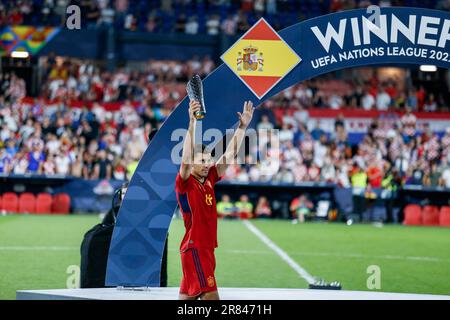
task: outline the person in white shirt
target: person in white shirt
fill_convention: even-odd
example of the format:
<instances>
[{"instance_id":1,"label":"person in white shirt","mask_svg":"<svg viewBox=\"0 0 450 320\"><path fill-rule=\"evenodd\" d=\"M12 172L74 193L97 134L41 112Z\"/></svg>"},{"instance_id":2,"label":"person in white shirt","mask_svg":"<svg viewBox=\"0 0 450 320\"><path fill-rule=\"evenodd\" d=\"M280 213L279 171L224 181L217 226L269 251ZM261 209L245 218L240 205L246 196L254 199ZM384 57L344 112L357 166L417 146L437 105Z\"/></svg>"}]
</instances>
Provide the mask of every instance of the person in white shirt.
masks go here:
<instances>
[{"instance_id":1,"label":"person in white shirt","mask_svg":"<svg viewBox=\"0 0 450 320\"><path fill-rule=\"evenodd\" d=\"M14 158L12 163L13 169L14 174L25 174L27 171L28 166L28 162L26 154L23 151L19 151Z\"/></svg>"},{"instance_id":2,"label":"person in white shirt","mask_svg":"<svg viewBox=\"0 0 450 320\"><path fill-rule=\"evenodd\" d=\"M364 110L369 110L373 109L373 108L375 104L375 98L369 93L367 93L363 96L362 101L362 106Z\"/></svg>"},{"instance_id":3,"label":"person in white shirt","mask_svg":"<svg viewBox=\"0 0 450 320\"><path fill-rule=\"evenodd\" d=\"M348 173L345 164L337 169L337 183L344 188L348 188L351 187L351 183L350 182Z\"/></svg>"},{"instance_id":4,"label":"person in white shirt","mask_svg":"<svg viewBox=\"0 0 450 320\"><path fill-rule=\"evenodd\" d=\"M283 124L282 128L279 133L279 139L281 143L289 141L293 141L294 135L294 134L293 130L290 130L287 124Z\"/></svg>"},{"instance_id":5,"label":"person in white shirt","mask_svg":"<svg viewBox=\"0 0 450 320\"><path fill-rule=\"evenodd\" d=\"M321 170L320 174L323 181L331 182L335 182L336 180L336 172L334 164L332 162L331 158L327 156L324 160L324 164Z\"/></svg>"},{"instance_id":6,"label":"person in white shirt","mask_svg":"<svg viewBox=\"0 0 450 320\"><path fill-rule=\"evenodd\" d=\"M215 15L213 15L207 20L206 24L207 32L208 35L218 35L219 33L220 21L219 16Z\"/></svg>"},{"instance_id":7,"label":"person in white shirt","mask_svg":"<svg viewBox=\"0 0 450 320\"><path fill-rule=\"evenodd\" d=\"M262 115L261 119L261 123L260 121L257 126L257 130L270 130L274 128L273 124L269 121L269 117L266 115Z\"/></svg>"},{"instance_id":8,"label":"person in white shirt","mask_svg":"<svg viewBox=\"0 0 450 320\"><path fill-rule=\"evenodd\" d=\"M34 132L33 121L32 119L27 119L26 124L21 127L19 131L20 134L23 139L24 140L28 139Z\"/></svg>"},{"instance_id":9,"label":"person in white shirt","mask_svg":"<svg viewBox=\"0 0 450 320\"><path fill-rule=\"evenodd\" d=\"M55 161L56 167L56 171L58 174L67 175L69 174L70 170L70 160L68 155L66 155L61 152L56 156Z\"/></svg>"},{"instance_id":10,"label":"person in white shirt","mask_svg":"<svg viewBox=\"0 0 450 320\"><path fill-rule=\"evenodd\" d=\"M442 173L441 179L441 183L445 188L449 188L450 190L450 167L447 167Z\"/></svg>"},{"instance_id":11,"label":"person in white shirt","mask_svg":"<svg viewBox=\"0 0 450 320\"><path fill-rule=\"evenodd\" d=\"M383 111L388 110L389 107L391 102L391 98L388 93L383 89L385 88L381 88L378 93L377 96L376 101L376 105L378 110Z\"/></svg>"},{"instance_id":12,"label":"person in white shirt","mask_svg":"<svg viewBox=\"0 0 450 320\"><path fill-rule=\"evenodd\" d=\"M336 94L332 94L329 98L328 103L331 109L338 109L343 105L343 101L341 96Z\"/></svg>"},{"instance_id":13,"label":"person in white shirt","mask_svg":"<svg viewBox=\"0 0 450 320\"><path fill-rule=\"evenodd\" d=\"M198 32L199 25L195 17L191 17L187 23L186 22L185 29L185 33L188 34L197 34Z\"/></svg>"},{"instance_id":14,"label":"person in white shirt","mask_svg":"<svg viewBox=\"0 0 450 320\"><path fill-rule=\"evenodd\" d=\"M320 168L322 168L324 164L325 156L327 155L328 149L326 145L326 141L327 139L326 135L322 135L319 141L315 141L314 144L314 153L313 162Z\"/></svg>"},{"instance_id":15,"label":"person in white shirt","mask_svg":"<svg viewBox=\"0 0 450 320\"><path fill-rule=\"evenodd\" d=\"M305 124L307 123L309 118L309 114L307 110L304 110L303 106L302 105L298 105L298 110L294 112L293 116L297 121L298 123Z\"/></svg>"},{"instance_id":16,"label":"person in white shirt","mask_svg":"<svg viewBox=\"0 0 450 320\"><path fill-rule=\"evenodd\" d=\"M284 163L287 169L292 169L299 163L301 163L302 159L301 154L299 149L294 147L292 141L289 141L285 143L285 148L283 152Z\"/></svg>"}]
</instances>

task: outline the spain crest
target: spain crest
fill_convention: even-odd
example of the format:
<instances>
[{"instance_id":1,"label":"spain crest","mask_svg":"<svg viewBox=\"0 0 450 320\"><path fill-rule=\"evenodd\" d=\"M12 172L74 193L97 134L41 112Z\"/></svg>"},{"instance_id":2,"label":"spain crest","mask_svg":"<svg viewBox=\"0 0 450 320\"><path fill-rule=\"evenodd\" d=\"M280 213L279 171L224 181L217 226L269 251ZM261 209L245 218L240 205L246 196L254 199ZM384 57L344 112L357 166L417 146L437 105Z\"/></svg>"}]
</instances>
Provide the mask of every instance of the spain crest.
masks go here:
<instances>
[{"instance_id":1,"label":"spain crest","mask_svg":"<svg viewBox=\"0 0 450 320\"><path fill-rule=\"evenodd\" d=\"M208 284L209 287L213 287L215 284L215 282L214 277L210 276L209 276L207 280Z\"/></svg>"},{"instance_id":2,"label":"spain crest","mask_svg":"<svg viewBox=\"0 0 450 320\"><path fill-rule=\"evenodd\" d=\"M299 63L301 59L297 54L265 20L262 18L249 30L231 47L220 57L225 63L248 88L260 99L261 99Z\"/></svg>"},{"instance_id":3,"label":"spain crest","mask_svg":"<svg viewBox=\"0 0 450 320\"><path fill-rule=\"evenodd\" d=\"M258 55L258 48L251 45L243 48L244 54L238 51L237 66L237 70L240 71L242 70L242 66L245 71L255 71L257 70L261 72L263 71L263 53L260 51Z\"/></svg>"}]
</instances>

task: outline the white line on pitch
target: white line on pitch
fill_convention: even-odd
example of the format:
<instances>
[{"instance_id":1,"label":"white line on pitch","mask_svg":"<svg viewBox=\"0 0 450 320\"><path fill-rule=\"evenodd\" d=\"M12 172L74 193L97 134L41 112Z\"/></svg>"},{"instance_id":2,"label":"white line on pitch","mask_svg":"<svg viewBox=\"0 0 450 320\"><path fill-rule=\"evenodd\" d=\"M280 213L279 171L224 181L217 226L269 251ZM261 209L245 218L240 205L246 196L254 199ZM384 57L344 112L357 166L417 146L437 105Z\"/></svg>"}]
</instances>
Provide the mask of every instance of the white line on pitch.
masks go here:
<instances>
[{"instance_id":1,"label":"white line on pitch","mask_svg":"<svg viewBox=\"0 0 450 320\"><path fill-rule=\"evenodd\" d=\"M343 253L317 252L302 252L294 251L296 252L291 252L291 256L315 256L347 258L362 258L394 260L412 260L430 262L450 262L450 259L441 258L437 257L415 256L407 256L385 255L367 255L363 254ZM266 251L256 250L237 250L231 249L222 251L235 254L247 254L264 255L271 254Z\"/></svg>"},{"instance_id":2,"label":"white line on pitch","mask_svg":"<svg viewBox=\"0 0 450 320\"><path fill-rule=\"evenodd\" d=\"M75 250L79 250L79 247L71 246L0 246L0 251L52 251L62 251Z\"/></svg>"},{"instance_id":3,"label":"white line on pitch","mask_svg":"<svg viewBox=\"0 0 450 320\"><path fill-rule=\"evenodd\" d=\"M283 250L279 247L273 242L263 233L258 229L250 222L248 220L244 220L243 223L248 229L258 237L261 241L278 254L281 258L283 260L303 278L306 282L310 284L315 282L315 278L312 276L303 268L298 264Z\"/></svg>"}]
</instances>

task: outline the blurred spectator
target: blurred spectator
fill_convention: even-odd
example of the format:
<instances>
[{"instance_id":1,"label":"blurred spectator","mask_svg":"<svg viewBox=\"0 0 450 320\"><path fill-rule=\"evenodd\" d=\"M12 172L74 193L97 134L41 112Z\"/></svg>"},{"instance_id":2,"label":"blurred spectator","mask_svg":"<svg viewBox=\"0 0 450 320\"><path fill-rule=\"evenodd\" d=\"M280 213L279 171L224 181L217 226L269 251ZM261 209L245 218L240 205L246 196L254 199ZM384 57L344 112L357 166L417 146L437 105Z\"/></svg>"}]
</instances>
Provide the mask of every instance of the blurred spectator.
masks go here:
<instances>
[{"instance_id":1,"label":"blurred spectator","mask_svg":"<svg viewBox=\"0 0 450 320\"><path fill-rule=\"evenodd\" d=\"M253 205L249 200L248 196L244 194L245 195L241 195L239 201L235 202L236 214L242 219L251 219L253 216Z\"/></svg>"},{"instance_id":2,"label":"blurred spectator","mask_svg":"<svg viewBox=\"0 0 450 320\"><path fill-rule=\"evenodd\" d=\"M34 173L41 173L42 171L42 167L43 163L45 160L45 156L43 152L42 151L42 146L37 142L32 142L31 150L27 155L27 164L28 162L27 172Z\"/></svg>"},{"instance_id":3,"label":"blurred spectator","mask_svg":"<svg viewBox=\"0 0 450 320\"><path fill-rule=\"evenodd\" d=\"M30 172L29 169L29 163L27 155L25 151L18 151L15 155L12 163L13 171L14 174L24 174L28 172ZM36 163L38 164L34 167L37 167L36 172L38 168L39 170L39 162Z\"/></svg>"},{"instance_id":4,"label":"blurred spectator","mask_svg":"<svg viewBox=\"0 0 450 320\"><path fill-rule=\"evenodd\" d=\"M426 101L424 105L424 110L426 111L433 112L437 110L437 104L435 100L434 94L432 93L430 93L427 100Z\"/></svg>"},{"instance_id":5,"label":"blurred spectator","mask_svg":"<svg viewBox=\"0 0 450 320\"><path fill-rule=\"evenodd\" d=\"M106 154L105 150L100 150L97 154L98 159L97 160L94 166L93 178L96 179L111 179L112 177L112 167L110 161L106 158Z\"/></svg>"},{"instance_id":6,"label":"blurred spectator","mask_svg":"<svg viewBox=\"0 0 450 320\"><path fill-rule=\"evenodd\" d=\"M220 30L220 17L217 15L213 15L209 16L207 21L206 22L207 34L210 35L218 35Z\"/></svg>"},{"instance_id":7,"label":"blurred spectator","mask_svg":"<svg viewBox=\"0 0 450 320\"><path fill-rule=\"evenodd\" d=\"M23 22L23 16L22 14L17 7L13 7L10 12L8 16L8 24L11 25L21 25Z\"/></svg>"},{"instance_id":8,"label":"blurred spectator","mask_svg":"<svg viewBox=\"0 0 450 320\"><path fill-rule=\"evenodd\" d=\"M234 15L229 14L226 19L222 22L221 28L224 33L225 34L231 36L235 35L237 28L237 17L233 16Z\"/></svg>"},{"instance_id":9,"label":"blurred spectator","mask_svg":"<svg viewBox=\"0 0 450 320\"><path fill-rule=\"evenodd\" d=\"M258 201L255 210L255 217L258 218L270 218L272 213L271 210L270 205L266 197L262 196L258 199Z\"/></svg>"},{"instance_id":10,"label":"blurred spectator","mask_svg":"<svg viewBox=\"0 0 450 320\"><path fill-rule=\"evenodd\" d=\"M190 17L188 21L185 26L185 33L187 34L191 34L193 35L198 33L199 26L196 17Z\"/></svg>"},{"instance_id":11,"label":"blurred spectator","mask_svg":"<svg viewBox=\"0 0 450 320\"><path fill-rule=\"evenodd\" d=\"M283 124L283 125L280 131L279 132L279 137L280 143L292 142L294 137L294 133L291 129L287 124Z\"/></svg>"},{"instance_id":12,"label":"blurred spectator","mask_svg":"<svg viewBox=\"0 0 450 320\"><path fill-rule=\"evenodd\" d=\"M275 0L267 0L266 9L267 14L272 14L272 15L277 13L277 1Z\"/></svg>"},{"instance_id":13,"label":"blurred spectator","mask_svg":"<svg viewBox=\"0 0 450 320\"><path fill-rule=\"evenodd\" d=\"M257 130L270 130L274 128L273 124L269 121L269 117L266 115L262 115L261 120L258 124L257 126Z\"/></svg>"},{"instance_id":14,"label":"blurred spectator","mask_svg":"<svg viewBox=\"0 0 450 320\"><path fill-rule=\"evenodd\" d=\"M179 33L185 32L186 28L187 19L184 13L181 13L177 18L175 26L175 31Z\"/></svg>"},{"instance_id":15,"label":"blurred spectator","mask_svg":"<svg viewBox=\"0 0 450 320\"><path fill-rule=\"evenodd\" d=\"M426 171L424 176L423 183L424 185L432 188L439 187L440 181L439 181L442 174L439 169L437 164L434 161Z\"/></svg>"},{"instance_id":16,"label":"blurred spectator","mask_svg":"<svg viewBox=\"0 0 450 320\"><path fill-rule=\"evenodd\" d=\"M376 97L376 106L378 110L383 111L388 110L389 107L391 102L391 98L389 94L386 91L384 87L380 87L378 91L378 93Z\"/></svg>"},{"instance_id":17,"label":"blurred spectator","mask_svg":"<svg viewBox=\"0 0 450 320\"><path fill-rule=\"evenodd\" d=\"M75 155L75 159L72 164L71 169L71 175L75 177L82 178L83 176L83 162L82 155L80 152ZM121 180L125 180L125 176L121 178L123 179L118 179Z\"/></svg>"},{"instance_id":18,"label":"blurred spectator","mask_svg":"<svg viewBox=\"0 0 450 320\"><path fill-rule=\"evenodd\" d=\"M58 174L65 175L69 175L70 173L70 168L71 162L69 156L65 153L61 151L56 154L54 161L56 169L56 173Z\"/></svg>"},{"instance_id":19,"label":"blurred spectator","mask_svg":"<svg viewBox=\"0 0 450 320\"><path fill-rule=\"evenodd\" d=\"M351 182L353 187L358 188L363 188L365 189L367 185L367 175L363 168L359 165L356 165L351 176Z\"/></svg>"},{"instance_id":20,"label":"blurred spectator","mask_svg":"<svg viewBox=\"0 0 450 320\"><path fill-rule=\"evenodd\" d=\"M380 166L379 165L375 159L371 161L368 167L367 172L368 184L373 188L380 188L382 184L382 178L383 178Z\"/></svg>"},{"instance_id":21,"label":"blurred spectator","mask_svg":"<svg viewBox=\"0 0 450 320\"><path fill-rule=\"evenodd\" d=\"M298 197L294 198L291 202L290 206L290 210L292 214L293 220L291 221L295 224L301 222L299 223L304 223L305 219L305 216L311 215L314 204L310 201L309 201L305 194L303 194Z\"/></svg>"},{"instance_id":22,"label":"blurred spectator","mask_svg":"<svg viewBox=\"0 0 450 320\"><path fill-rule=\"evenodd\" d=\"M376 101L372 94L368 92L366 92L363 97L362 100L362 106L364 110L369 110L373 109L374 105L375 105Z\"/></svg>"},{"instance_id":23,"label":"blurred spectator","mask_svg":"<svg viewBox=\"0 0 450 320\"><path fill-rule=\"evenodd\" d=\"M245 33L250 27L249 23L248 22L247 16L244 12L243 10L242 10L238 12L237 23L237 31L242 34L243 33ZM251 1L249 1L249 2L251 6Z\"/></svg>"},{"instance_id":24,"label":"blurred spectator","mask_svg":"<svg viewBox=\"0 0 450 320\"><path fill-rule=\"evenodd\" d=\"M314 128L311 132L311 137L315 140L319 140L324 134L325 136L325 132L321 127L321 125L320 120L317 120Z\"/></svg>"},{"instance_id":25,"label":"blurred spectator","mask_svg":"<svg viewBox=\"0 0 450 320\"><path fill-rule=\"evenodd\" d=\"M441 179L440 183L443 187L448 188L450 189L450 163L448 163L442 173Z\"/></svg>"},{"instance_id":26,"label":"blurred spectator","mask_svg":"<svg viewBox=\"0 0 450 320\"><path fill-rule=\"evenodd\" d=\"M406 112L401 118L401 122L403 126L403 130L405 135L408 136L414 136L416 132L416 125L417 119L415 115L412 112L411 108L407 107L409 108L406 108Z\"/></svg>"},{"instance_id":27,"label":"blurred spectator","mask_svg":"<svg viewBox=\"0 0 450 320\"><path fill-rule=\"evenodd\" d=\"M11 166L11 162L12 162L10 157L6 151L7 150L3 147L0 147L0 174L8 174L10 173L12 168Z\"/></svg>"},{"instance_id":28,"label":"blurred spectator","mask_svg":"<svg viewBox=\"0 0 450 320\"><path fill-rule=\"evenodd\" d=\"M235 217L235 207L231 201L229 195L225 194L223 194L220 201L218 202L217 203L217 207L218 217L221 218L225 218L230 219Z\"/></svg>"}]
</instances>

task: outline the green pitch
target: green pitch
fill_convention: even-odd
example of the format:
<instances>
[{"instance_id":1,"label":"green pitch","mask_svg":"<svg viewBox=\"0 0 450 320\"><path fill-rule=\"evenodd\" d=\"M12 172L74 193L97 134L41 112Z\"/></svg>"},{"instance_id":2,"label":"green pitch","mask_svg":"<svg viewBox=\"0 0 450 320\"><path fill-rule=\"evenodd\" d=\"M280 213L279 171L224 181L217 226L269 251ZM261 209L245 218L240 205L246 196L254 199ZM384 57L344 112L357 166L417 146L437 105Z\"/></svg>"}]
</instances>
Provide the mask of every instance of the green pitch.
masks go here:
<instances>
[{"instance_id":1,"label":"green pitch","mask_svg":"<svg viewBox=\"0 0 450 320\"><path fill-rule=\"evenodd\" d=\"M339 280L345 290L367 290L368 266L373 265L379 266L381 271L381 291L417 293L450 294L450 229L434 227L409 227L388 225L381 228L370 225L352 225L320 223L309 223L302 225L293 225L286 221L251 221L254 225L290 256L298 264L314 277L320 277L328 281ZM80 261L79 246L85 231L100 221L97 216L78 215L64 216L40 216L17 215L0 217L0 299L14 299L16 289L39 289L64 288L73 282L71 266L78 266ZM307 283L292 268L258 238L240 221L219 221L219 247L216 252L217 264L216 276L219 287L256 287L307 288ZM177 219L172 222L169 240L168 271L169 286L178 286L181 274L178 248L184 228L181 220Z\"/></svg>"}]
</instances>

